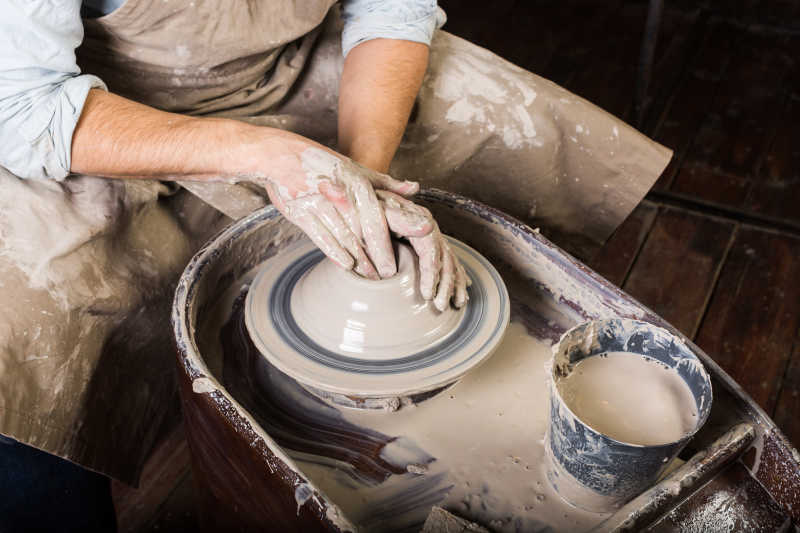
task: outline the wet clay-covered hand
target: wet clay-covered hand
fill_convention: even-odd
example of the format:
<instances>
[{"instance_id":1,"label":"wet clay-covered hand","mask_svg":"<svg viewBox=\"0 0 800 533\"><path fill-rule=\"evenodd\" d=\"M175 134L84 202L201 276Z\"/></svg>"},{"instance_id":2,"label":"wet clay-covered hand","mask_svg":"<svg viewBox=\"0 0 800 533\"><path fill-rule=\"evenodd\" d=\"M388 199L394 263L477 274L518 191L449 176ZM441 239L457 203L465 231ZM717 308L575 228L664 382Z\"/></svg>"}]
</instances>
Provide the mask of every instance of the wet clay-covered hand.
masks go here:
<instances>
[{"instance_id":1,"label":"wet clay-covered hand","mask_svg":"<svg viewBox=\"0 0 800 533\"><path fill-rule=\"evenodd\" d=\"M425 208L416 204L401 196L386 190L378 190L377 195L383 204L390 230L399 237L406 237L419 257L420 281L420 292L427 301L432 299L436 308L443 312L451 304L457 308L463 307L468 300L467 287L471 285L471 281L447 242L430 212ZM428 228L427 234L422 232Z\"/></svg>"},{"instance_id":2,"label":"wet clay-covered hand","mask_svg":"<svg viewBox=\"0 0 800 533\"><path fill-rule=\"evenodd\" d=\"M265 186L272 202L286 218L301 228L328 257L345 269L352 269L361 276L372 279L392 277L396 272L395 258L383 206L376 195L376 190L391 191L400 195L412 195L420 189L416 182L400 181L362 166L347 158L320 148L310 147L300 154L302 172L278 179L267 179ZM422 237L431 231L430 226L406 224L403 228L412 237Z\"/></svg>"}]
</instances>

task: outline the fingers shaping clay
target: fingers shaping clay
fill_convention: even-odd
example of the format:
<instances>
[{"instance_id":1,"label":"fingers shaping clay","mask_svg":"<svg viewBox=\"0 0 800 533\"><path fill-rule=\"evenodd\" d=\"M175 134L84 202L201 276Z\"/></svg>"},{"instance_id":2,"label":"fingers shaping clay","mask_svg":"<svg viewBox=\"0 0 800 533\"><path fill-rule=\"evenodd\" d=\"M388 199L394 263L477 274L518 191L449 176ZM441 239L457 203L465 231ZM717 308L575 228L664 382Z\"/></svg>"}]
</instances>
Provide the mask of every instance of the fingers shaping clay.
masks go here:
<instances>
[{"instance_id":1,"label":"fingers shaping clay","mask_svg":"<svg viewBox=\"0 0 800 533\"><path fill-rule=\"evenodd\" d=\"M361 398L397 398L431 391L451 383L489 357L502 338L510 316L508 295L502 279L490 263L473 249L453 239L449 239L450 247L473 281L467 305L458 310L447 305L441 312L420 294L418 257L409 246L400 243L397 250L399 273L390 278L378 281L366 280L327 261L311 242L303 241L266 261L250 288L245 305L246 326L254 344L269 362L307 387L330 394Z\"/></svg>"}]
</instances>

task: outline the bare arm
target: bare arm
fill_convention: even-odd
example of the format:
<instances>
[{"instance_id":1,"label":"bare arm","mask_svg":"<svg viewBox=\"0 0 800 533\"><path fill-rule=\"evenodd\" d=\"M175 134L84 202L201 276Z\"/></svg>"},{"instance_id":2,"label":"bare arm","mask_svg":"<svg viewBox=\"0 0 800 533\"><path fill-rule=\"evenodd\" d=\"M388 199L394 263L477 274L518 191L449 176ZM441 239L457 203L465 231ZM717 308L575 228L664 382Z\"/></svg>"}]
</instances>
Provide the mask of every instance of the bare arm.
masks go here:
<instances>
[{"instance_id":1,"label":"bare arm","mask_svg":"<svg viewBox=\"0 0 800 533\"><path fill-rule=\"evenodd\" d=\"M401 194L413 194L417 189L416 183L395 181L388 176L369 170L314 142L298 135L275 129L248 125L234 120L190 117L163 112L100 90L91 90L72 138L71 171L113 178L139 178L230 181L249 180L264 186L273 202L287 218L299 226L333 260L346 269L354 268L361 275L372 278L389 277L396 272L395 260L383 207L373 188L389 190ZM430 224L394 216L407 224L399 230L422 235L432 230Z\"/></svg>"},{"instance_id":2,"label":"bare arm","mask_svg":"<svg viewBox=\"0 0 800 533\"><path fill-rule=\"evenodd\" d=\"M300 153L312 146L323 150L327 149L295 134L274 129L257 127L229 119L197 118L164 112L104 91L95 89L90 91L80 118L73 134L71 172L110 177L136 177L148 179L170 177L186 179L234 181L272 177L276 179L302 171Z\"/></svg>"},{"instance_id":3,"label":"bare arm","mask_svg":"<svg viewBox=\"0 0 800 533\"><path fill-rule=\"evenodd\" d=\"M351 50L346 58L340 86L338 131L340 151L353 159L380 172L387 172L405 129L414 101L421 86L427 65L429 52L428 46L417 42L389 39L373 39L360 44Z\"/></svg>"},{"instance_id":4,"label":"bare arm","mask_svg":"<svg viewBox=\"0 0 800 533\"><path fill-rule=\"evenodd\" d=\"M374 39L362 43L353 48L346 57L340 88L338 129L340 150L362 164L381 172L387 172L401 139L427 67L429 47L422 43L392 39ZM436 225L431 233L423 237L408 239L420 258L420 286L423 297L433 299L437 309L444 310L452 301L457 308L463 306L468 298L467 287L471 282ZM403 206L408 210L419 212L432 219L426 210L390 193L379 192L379 196L390 205Z\"/></svg>"}]
</instances>

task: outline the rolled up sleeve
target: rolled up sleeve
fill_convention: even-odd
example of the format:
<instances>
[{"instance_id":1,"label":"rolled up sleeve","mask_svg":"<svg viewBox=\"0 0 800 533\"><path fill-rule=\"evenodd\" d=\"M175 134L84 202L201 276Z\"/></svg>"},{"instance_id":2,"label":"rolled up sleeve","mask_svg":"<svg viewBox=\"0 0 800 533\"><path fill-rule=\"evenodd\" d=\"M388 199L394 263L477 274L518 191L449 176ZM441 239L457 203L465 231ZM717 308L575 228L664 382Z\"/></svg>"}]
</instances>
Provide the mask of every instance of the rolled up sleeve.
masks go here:
<instances>
[{"instance_id":1,"label":"rolled up sleeve","mask_svg":"<svg viewBox=\"0 0 800 533\"><path fill-rule=\"evenodd\" d=\"M418 42L429 45L436 29L441 27L446 21L445 13L437 4L436 0L350 0L343 2L342 13L344 24L342 39L343 54L346 56L352 48L368 40L379 38L397 39Z\"/></svg>"},{"instance_id":2,"label":"rolled up sleeve","mask_svg":"<svg viewBox=\"0 0 800 533\"><path fill-rule=\"evenodd\" d=\"M71 150L72 136L90 88L107 88L100 79L91 75L82 75L76 62L75 50L83 40L83 28L80 16L80 0L0 0L3 17L0 21L0 165L19 177L42 179L62 179L68 175L71 164Z\"/></svg>"}]
</instances>

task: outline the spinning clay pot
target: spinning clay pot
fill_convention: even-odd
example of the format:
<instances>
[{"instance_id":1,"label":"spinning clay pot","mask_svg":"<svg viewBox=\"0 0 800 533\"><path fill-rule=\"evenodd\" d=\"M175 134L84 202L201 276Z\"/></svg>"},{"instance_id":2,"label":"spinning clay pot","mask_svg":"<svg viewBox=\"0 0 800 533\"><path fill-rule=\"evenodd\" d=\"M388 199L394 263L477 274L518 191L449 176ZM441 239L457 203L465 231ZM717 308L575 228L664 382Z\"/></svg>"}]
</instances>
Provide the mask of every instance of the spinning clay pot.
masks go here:
<instances>
[{"instance_id":1,"label":"spinning clay pot","mask_svg":"<svg viewBox=\"0 0 800 533\"><path fill-rule=\"evenodd\" d=\"M335 265L309 242L302 241L265 262L249 290L245 306L247 328L254 343L264 357L263 365L272 365L319 395L346 405L359 400L392 398L422 394L448 385L489 357L502 338L510 316L508 293L500 276L487 260L473 249L454 239L449 239L451 247L474 283L468 288L469 300L464 308L440 312L420 295L417 256L407 244L397 243L398 273L391 278L378 281L364 279Z\"/></svg>"}]
</instances>

